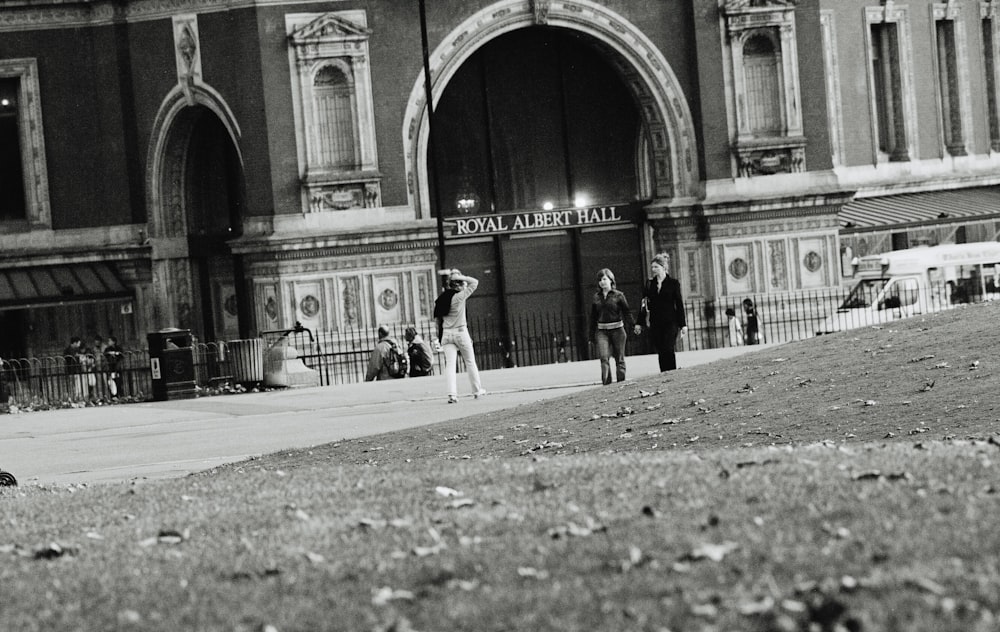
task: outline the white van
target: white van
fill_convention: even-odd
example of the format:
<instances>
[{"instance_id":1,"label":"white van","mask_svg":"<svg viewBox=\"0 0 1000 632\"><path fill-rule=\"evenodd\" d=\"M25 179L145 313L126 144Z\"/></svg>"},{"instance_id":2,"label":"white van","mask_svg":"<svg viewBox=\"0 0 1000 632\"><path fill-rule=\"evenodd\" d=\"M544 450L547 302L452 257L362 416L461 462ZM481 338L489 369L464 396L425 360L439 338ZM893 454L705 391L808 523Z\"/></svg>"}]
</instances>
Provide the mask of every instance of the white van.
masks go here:
<instances>
[{"instance_id":1,"label":"white van","mask_svg":"<svg viewBox=\"0 0 1000 632\"><path fill-rule=\"evenodd\" d=\"M1000 242L978 242L913 248L864 257L856 260L855 273L858 282L836 312L822 322L816 333L821 334L884 323L918 314L940 311L958 304L1000 298Z\"/></svg>"}]
</instances>

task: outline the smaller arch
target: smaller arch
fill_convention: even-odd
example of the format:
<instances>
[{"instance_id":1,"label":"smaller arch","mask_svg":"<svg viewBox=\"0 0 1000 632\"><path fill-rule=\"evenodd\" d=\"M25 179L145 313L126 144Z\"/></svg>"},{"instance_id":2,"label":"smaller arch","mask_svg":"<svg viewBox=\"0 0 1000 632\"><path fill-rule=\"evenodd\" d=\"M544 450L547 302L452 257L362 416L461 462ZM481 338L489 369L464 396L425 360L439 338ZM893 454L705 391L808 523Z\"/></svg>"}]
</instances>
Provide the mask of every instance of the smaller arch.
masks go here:
<instances>
[{"instance_id":1,"label":"smaller arch","mask_svg":"<svg viewBox=\"0 0 1000 632\"><path fill-rule=\"evenodd\" d=\"M759 29L761 30L748 31L744 39L743 52L744 56L774 56L778 50L780 45L777 39L771 31L767 29Z\"/></svg>"},{"instance_id":2,"label":"smaller arch","mask_svg":"<svg viewBox=\"0 0 1000 632\"><path fill-rule=\"evenodd\" d=\"M233 144L241 169L245 166L240 144L241 131L237 121L228 105L219 93L205 84L184 85L179 83L166 95L154 120L147 155L147 224L150 237L182 237L186 235L184 210L177 197L177 192L170 191L168 187L175 186L176 178L168 176L178 174L193 122L183 117L184 109L197 105L203 106L216 115L226 130Z\"/></svg>"},{"instance_id":3,"label":"smaller arch","mask_svg":"<svg viewBox=\"0 0 1000 632\"><path fill-rule=\"evenodd\" d=\"M354 82L354 73L348 64L340 59L328 59L322 61L315 66L312 73L313 83L314 86L326 85L341 85L353 88Z\"/></svg>"}]
</instances>

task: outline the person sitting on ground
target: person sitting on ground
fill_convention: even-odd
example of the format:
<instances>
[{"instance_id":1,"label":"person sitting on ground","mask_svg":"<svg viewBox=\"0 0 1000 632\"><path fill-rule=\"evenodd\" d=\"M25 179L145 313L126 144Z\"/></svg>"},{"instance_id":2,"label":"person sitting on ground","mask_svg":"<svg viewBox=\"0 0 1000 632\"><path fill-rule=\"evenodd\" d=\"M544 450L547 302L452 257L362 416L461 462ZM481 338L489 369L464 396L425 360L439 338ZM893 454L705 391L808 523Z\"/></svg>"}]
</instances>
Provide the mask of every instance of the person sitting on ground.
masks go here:
<instances>
[{"instance_id":1,"label":"person sitting on ground","mask_svg":"<svg viewBox=\"0 0 1000 632\"><path fill-rule=\"evenodd\" d=\"M419 377L433 375L433 370L432 353L430 345L425 341L415 327L410 326L405 329L404 336L408 343L407 352L409 363L409 377Z\"/></svg>"}]
</instances>

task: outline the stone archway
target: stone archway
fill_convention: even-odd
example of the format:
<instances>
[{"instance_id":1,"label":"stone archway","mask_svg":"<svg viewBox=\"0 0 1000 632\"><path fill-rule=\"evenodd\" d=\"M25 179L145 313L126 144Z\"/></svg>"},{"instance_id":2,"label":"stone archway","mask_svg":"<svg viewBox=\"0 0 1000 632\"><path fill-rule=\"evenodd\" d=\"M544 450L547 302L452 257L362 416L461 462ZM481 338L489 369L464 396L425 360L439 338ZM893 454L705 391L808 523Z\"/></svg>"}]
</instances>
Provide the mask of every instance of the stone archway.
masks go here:
<instances>
[{"instance_id":1,"label":"stone archway","mask_svg":"<svg viewBox=\"0 0 1000 632\"><path fill-rule=\"evenodd\" d=\"M436 104L452 76L473 53L487 42L513 30L538 25L571 29L589 35L616 65L640 106L641 117L648 130L653 167L652 194L659 200L697 197L699 181L696 156L697 149L694 123L680 84L663 55L639 29L614 11L588 0L567 0L557 3L502 0L472 15L449 33L429 57L433 96ZM409 200L419 217L430 217L430 206L427 167L428 135L427 112L422 71L412 89L404 119L403 140L405 150Z\"/></svg>"},{"instance_id":2,"label":"stone archway","mask_svg":"<svg viewBox=\"0 0 1000 632\"><path fill-rule=\"evenodd\" d=\"M178 85L164 99L153 125L147 163L147 207L149 236L151 247L152 283L148 318L151 328L177 327L199 331L202 322L196 311L199 300L189 246L188 203L189 176L187 172L193 134L203 116L214 116L230 141L241 175L243 162L239 141L240 130L232 113L219 94L206 85Z\"/></svg>"}]
</instances>

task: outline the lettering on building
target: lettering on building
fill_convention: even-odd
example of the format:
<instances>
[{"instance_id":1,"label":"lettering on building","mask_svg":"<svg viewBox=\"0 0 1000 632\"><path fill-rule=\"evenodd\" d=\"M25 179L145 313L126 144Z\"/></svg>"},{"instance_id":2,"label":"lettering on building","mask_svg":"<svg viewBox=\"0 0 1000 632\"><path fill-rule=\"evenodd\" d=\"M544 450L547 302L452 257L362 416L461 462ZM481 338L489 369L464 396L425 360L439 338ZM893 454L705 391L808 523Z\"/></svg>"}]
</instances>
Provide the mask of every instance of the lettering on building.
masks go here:
<instances>
[{"instance_id":1,"label":"lettering on building","mask_svg":"<svg viewBox=\"0 0 1000 632\"><path fill-rule=\"evenodd\" d=\"M636 221L640 209L635 205L615 205L582 208L536 211L452 218L446 221L454 225L452 236L465 236L584 227Z\"/></svg>"}]
</instances>

